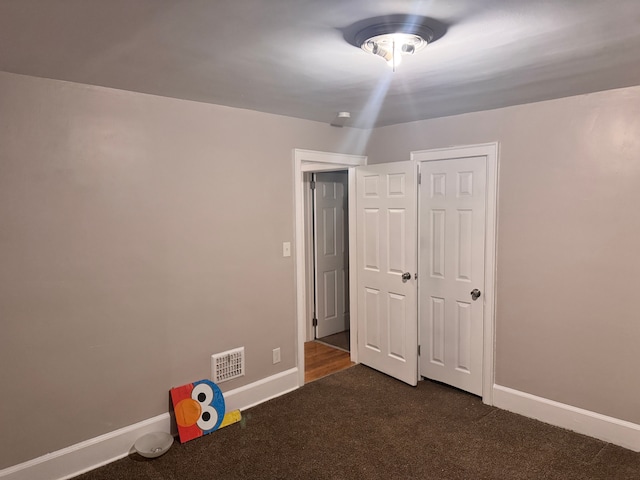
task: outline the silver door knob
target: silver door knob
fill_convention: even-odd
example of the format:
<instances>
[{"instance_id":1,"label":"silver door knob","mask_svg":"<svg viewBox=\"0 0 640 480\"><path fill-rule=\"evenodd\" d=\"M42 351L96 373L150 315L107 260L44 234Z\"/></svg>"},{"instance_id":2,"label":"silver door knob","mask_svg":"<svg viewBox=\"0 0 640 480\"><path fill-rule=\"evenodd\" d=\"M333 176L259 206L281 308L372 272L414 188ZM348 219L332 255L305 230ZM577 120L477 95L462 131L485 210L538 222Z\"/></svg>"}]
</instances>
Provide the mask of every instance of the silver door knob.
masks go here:
<instances>
[{"instance_id":1,"label":"silver door knob","mask_svg":"<svg viewBox=\"0 0 640 480\"><path fill-rule=\"evenodd\" d=\"M411 273L407 272L403 273L401 278L402 278L403 283L405 283L409 280L411 279Z\"/></svg>"},{"instance_id":2,"label":"silver door knob","mask_svg":"<svg viewBox=\"0 0 640 480\"><path fill-rule=\"evenodd\" d=\"M470 292L470 296L471 295L473 301L477 300L481 295L481 291L477 289L475 289Z\"/></svg>"}]
</instances>

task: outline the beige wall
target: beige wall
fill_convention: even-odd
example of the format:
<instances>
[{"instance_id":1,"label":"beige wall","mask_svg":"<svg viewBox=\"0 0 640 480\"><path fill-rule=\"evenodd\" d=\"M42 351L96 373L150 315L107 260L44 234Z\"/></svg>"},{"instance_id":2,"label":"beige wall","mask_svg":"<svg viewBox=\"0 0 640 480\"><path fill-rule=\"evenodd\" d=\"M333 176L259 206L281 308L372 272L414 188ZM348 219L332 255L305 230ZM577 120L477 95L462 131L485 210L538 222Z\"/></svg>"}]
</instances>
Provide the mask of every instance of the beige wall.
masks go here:
<instances>
[{"instance_id":1,"label":"beige wall","mask_svg":"<svg viewBox=\"0 0 640 480\"><path fill-rule=\"evenodd\" d=\"M248 111L107 89L0 73L0 386L0 469L166 412L169 406L168 388L210 376L210 354L240 346L246 347L246 377L221 385L226 391L296 366L293 257L282 258L282 241L293 241L293 148L339 151L348 130L317 123ZM272 348L281 347L282 362L272 366Z\"/></svg>"},{"instance_id":2,"label":"beige wall","mask_svg":"<svg viewBox=\"0 0 640 480\"><path fill-rule=\"evenodd\" d=\"M0 469L168 411L169 387L209 376L209 354L242 345L247 348L247 377L222 385L226 391L295 366L294 258L281 258L281 242L293 240L292 148L301 148L354 153L353 131L305 121L230 108L0 73L0 381L4 398L0 404ZM377 129L366 149L372 163L408 159L410 150L500 141L497 339L496 383L640 424L640 387L637 377L640 313L635 301L639 273L640 203L640 87ZM271 366L271 350L282 348L282 363Z\"/></svg>"},{"instance_id":3,"label":"beige wall","mask_svg":"<svg viewBox=\"0 0 640 480\"><path fill-rule=\"evenodd\" d=\"M496 380L498 384L635 423L640 423L640 383L638 379L640 332L640 309L638 302L640 263L640 87L636 87L533 104L376 129L367 151L371 163L408 159L412 150L498 141L500 145L497 274L497 347Z\"/></svg>"}]
</instances>

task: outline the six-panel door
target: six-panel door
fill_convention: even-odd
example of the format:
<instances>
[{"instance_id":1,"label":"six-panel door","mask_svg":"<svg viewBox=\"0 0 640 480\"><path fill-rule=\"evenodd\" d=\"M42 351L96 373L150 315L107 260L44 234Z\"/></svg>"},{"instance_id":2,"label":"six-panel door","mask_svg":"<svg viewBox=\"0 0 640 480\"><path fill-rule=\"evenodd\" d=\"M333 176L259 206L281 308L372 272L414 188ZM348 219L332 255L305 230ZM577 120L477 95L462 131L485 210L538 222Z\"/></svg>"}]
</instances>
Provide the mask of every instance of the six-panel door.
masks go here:
<instances>
[{"instance_id":1,"label":"six-panel door","mask_svg":"<svg viewBox=\"0 0 640 480\"><path fill-rule=\"evenodd\" d=\"M316 315L317 321L316 338L320 338L349 329L349 320L347 287L348 283L347 216L347 172L316 173L315 196L315 255Z\"/></svg>"},{"instance_id":2,"label":"six-panel door","mask_svg":"<svg viewBox=\"0 0 640 480\"><path fill-rule=\"evenodd\" d=\"M486 200L486 157L467 158L420 162L422 180L419 189L419 232L420 244L419 255L420 291L419 306L421 354L419 375L451 385L478 395L482 395L483 353L483 322L484 260ZM478 291L474 300L473 290Z\"/></svg>"},{"instance_id":3,"label":"six-panel door","mask_svg":"<svg viewBox=\"0 0 640 480\"><path fill-rule=\"evenodd\" d=\"M414 276L417 264L416 251L417 235L416 224L416 162L399 162L386 164L358 167L356 176L357 206L357 257L358 353L360 362L412 385L417 385L417 284ZM406 272L411 276L407 281L402 278Z\"/></svg>"}]
</instances>

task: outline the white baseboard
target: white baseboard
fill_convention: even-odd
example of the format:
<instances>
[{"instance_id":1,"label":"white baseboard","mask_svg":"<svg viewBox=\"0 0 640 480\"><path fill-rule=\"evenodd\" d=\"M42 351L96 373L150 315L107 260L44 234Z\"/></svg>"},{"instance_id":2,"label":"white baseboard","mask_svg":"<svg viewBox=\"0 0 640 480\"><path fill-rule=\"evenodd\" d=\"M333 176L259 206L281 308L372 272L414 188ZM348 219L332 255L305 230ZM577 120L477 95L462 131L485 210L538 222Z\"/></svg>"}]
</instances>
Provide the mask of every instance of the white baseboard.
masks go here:
<instances>
[{"instance_id":1,"label":"white baseboard","mask_svg":"<svg viewBox=\"0 0 640 480\"><path fill-rule=\"evenodd\" d=\"M166 413L137 423L17 465L0 470L0 478L4 480L62 480L71 478L124 457L133 451L133 445L139 437L149 432L160 431L175 434L169 413ZM244 386L224 393L226 409L230 411L238 409L243 410L294 390L298 388L298 369L294 368Z\"/></svg>"},{"instance_id":2,"label":"white baseboard","mask_svg":"<svg viewBox=\"0 0 640 480\"><path fill-rule=\"evenodd\" d=\"M244 410L297 389L299 387L298 380L298 368L293 368L288 370L255 382L250 384L224 393L225 405L226 410Z\"/></svg>"},{"instance_id":3,"label":"white baseboard","mask_svg":"<svg viewBox=\"0 0 640 480\"><path fill-rule=\"evenodd\" d=\"M640 453L640 425L561 403L498 385L493 386L493 405L500 408L553 425L557 426L605 441Z\"/></svg>"},{"instance_id":4,"label":"white baseboard","mask_svg":"<svg viewBox=\"0 0 640 480\"><path fill-rule=\"evenodd\" d=\"M145 434L155 431L170 432L170 419L169 412L155 417L88 440L0 471L0 478L8 480L44 480L67 479L127 456L133 448L136 439Z\"/></svg>"}]
</instances>

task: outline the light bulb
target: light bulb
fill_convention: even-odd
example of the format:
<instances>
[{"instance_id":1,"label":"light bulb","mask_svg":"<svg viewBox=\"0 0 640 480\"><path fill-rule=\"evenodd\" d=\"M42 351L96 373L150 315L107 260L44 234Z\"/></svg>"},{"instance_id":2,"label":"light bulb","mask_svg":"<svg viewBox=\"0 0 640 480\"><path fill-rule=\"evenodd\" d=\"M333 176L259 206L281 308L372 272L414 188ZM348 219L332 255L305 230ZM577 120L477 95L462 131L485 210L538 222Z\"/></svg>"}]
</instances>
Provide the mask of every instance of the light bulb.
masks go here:
<instances>
[{"instance_id":1,"label":"light bulb","mask_svg":"<svg viewBox=\"0 0 640 480\"><path fill-rule=\"evenodd\" d=\"M394 69L401 64L402 60L403 52L404 54L403 48L404 44L401 38L398 38L398 35L394 35L392 43L392 55L391 62L390 66Z\"/></svg>"},{"instance_id":2,"label":"light bulb","mask_svg":"<svg viewBox=\"0 0 640 480\"><path fill-rule=\"evenodd\" d=\"M354 45L358 45L365 51L383 58L390 67L395 71L396 67L402 62L402 58L406 55L411 55L421 50L432 40L434 35L432 31L423 25L405 24L406 23L398 24L393 23L388 25L382 24L376 24L365 28L356 35L355 41ZM395 28L395 32L381 33L380 32L391 30Z\"/></svg>"},{"instance_id":3,"label":"light bulb","mask_svg":"<svg viewBox=\"0 0 640 480\"><path fill-rule=\"evenodd\" d=\"M402 54L398 50L394 50L394 52L390 55L391 59L387 60L387 65L391 68L395 70L395 68L401 64L402 60Z\"/></svg>"},{"instance_id":4,"label":"light bulb","mask_svg":"<svg viewBox=\"0 0 640 480\"><path fill-rule=\"evenodd\" d=\"M401 64L403 55L411 55L423 47L426 43L422 38L411 34L399 33L394 34L385 34L370 38L362 46L363 49L378 56L382 57L393 71Z\"/></svg>"}]
</instances>

